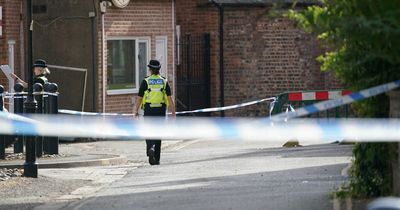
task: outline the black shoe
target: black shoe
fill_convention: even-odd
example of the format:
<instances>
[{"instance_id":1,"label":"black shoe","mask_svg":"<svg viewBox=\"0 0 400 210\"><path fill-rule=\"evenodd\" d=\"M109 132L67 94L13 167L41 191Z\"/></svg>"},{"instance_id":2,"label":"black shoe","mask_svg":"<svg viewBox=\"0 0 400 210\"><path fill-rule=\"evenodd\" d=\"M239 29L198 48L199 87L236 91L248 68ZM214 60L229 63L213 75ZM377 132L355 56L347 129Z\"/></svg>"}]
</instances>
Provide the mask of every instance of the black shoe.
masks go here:
<instances>
[{"instance_id":1,"label":"black shoe","mask_svg":"<svg viewBox=\"0 0 400 210\"><path fill-rule=\"evenodd\" d=\"M158 161L156 161L155 156L155 150L153 147L148 150L149 164L152 165L156 165Z\"/></svg>"}]
</instances>

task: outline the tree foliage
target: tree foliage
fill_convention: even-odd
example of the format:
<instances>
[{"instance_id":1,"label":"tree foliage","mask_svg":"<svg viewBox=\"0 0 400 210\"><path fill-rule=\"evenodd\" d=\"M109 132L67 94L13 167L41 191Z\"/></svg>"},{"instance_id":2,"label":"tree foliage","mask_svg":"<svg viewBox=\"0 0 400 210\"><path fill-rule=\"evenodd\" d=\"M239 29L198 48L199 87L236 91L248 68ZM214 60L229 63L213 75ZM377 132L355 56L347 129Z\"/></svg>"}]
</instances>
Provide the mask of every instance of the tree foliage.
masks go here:
<instances>
[{"instance_id":1,"label":"tree foliage","mask_svg":"<svg viewBox=\"0 0 400 210\"><path fill-rule=\"evenodd\" d=\"M318 58L322 63L322 70L334 70L337 74L343 80L345 84L355 89L360 89L380 84L400 78L400 1L392 0L322 0L322 6L312 6L303 11L297 11L291 10L288 15L297 21L305 30L314 34L331 50Z\"/></svg>"},{"instance_id":2,"label":"tree foliage","mask_svg":"<svg viewBox=\"0 0 400 210\"><path fill-rule=\"evenodd\" d=\"M293 19L305 30L315 35L325 45L326 53L317 58L321 63L321 70L326 71L334 71L347 87L353 90L358 90L388 82L400 79L400 0L322 0L321 5L311 6L303 10L290 10L288 14L289 18ZM392 172L392 160L396 157L392 144L357 144L353 151L355 158L352 170L350 188L355 194L365 196L376 196L391 194ZM355 108L360 117L388 117L389 111L388 99L384 94L356 104Z\"/></svg>"}]
</instances>

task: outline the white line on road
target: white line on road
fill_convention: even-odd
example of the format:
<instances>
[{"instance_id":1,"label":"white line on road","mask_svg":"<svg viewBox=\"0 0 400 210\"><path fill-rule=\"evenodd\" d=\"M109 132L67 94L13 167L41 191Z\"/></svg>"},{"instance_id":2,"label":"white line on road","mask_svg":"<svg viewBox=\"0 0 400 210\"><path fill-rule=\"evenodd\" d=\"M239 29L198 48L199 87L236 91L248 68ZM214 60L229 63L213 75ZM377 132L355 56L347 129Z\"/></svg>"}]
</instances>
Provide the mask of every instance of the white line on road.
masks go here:
<instances>
[{"instance_id":1,"label":"white line on road","mask_svg":"<svg viewBox=\"0 0 400 210\"><path fill-rule=\"evenodd\" d=\"M182 143L179 143L175 145L173 145L169 147L167 145L166 149L168 149L170 151L177 151L186 147L195 143L199 142L201 140L191 140L187 141L183 141Z\"/></svg>"}]
</instances>

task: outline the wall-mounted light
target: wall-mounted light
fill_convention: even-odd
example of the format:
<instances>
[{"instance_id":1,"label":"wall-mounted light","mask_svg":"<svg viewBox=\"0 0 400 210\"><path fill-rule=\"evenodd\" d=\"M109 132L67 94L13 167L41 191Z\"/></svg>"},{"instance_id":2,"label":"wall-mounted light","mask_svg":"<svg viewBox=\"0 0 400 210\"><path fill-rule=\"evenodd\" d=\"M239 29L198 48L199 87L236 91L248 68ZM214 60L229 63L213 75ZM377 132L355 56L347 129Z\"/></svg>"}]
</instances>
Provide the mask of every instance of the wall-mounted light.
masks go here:
<instances>
[{"instance_id":1,"label":"wall-mounted light","mask_svg":"<svg viewBox=\"0 0 400 210\"><path fill-rule=\"evenodd\" d=\"M112 3L108 1L101 1L100 4L100 12L102 13L106 13L106 8L112 6Z\"/></svg>"}]
</instances>

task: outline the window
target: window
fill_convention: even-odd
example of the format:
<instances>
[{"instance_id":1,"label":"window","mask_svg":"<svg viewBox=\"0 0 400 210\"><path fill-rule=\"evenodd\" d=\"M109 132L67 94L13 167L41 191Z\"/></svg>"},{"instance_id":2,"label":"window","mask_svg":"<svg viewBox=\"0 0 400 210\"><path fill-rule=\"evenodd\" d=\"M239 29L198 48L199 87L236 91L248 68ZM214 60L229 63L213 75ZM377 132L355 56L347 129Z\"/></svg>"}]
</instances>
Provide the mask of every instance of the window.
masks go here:
<instances>
[{"instance_id":1,"label":"window","mask_svg":"<svg viewBox=\"0 0 400 210\"><path fill-rule=\"evenodd\" d=\"M139 79L142 80L147 74L147 68L148 58L147 53L148 55L147 49L147 45L149 45L145 42L139 42L139 51L138 55L139 69Z\"/></svg>"},{"instance_id":2,"label":"window","mask_svg":"<svg viewBox=\"0 0 400 210\"><path fill-rule=\"evenodd\" d=\"M107 94L119 94L134 93L138 91L140 83L147 73L147 65L149 58L149 39L139 38L114 38L107 40Z\"/></svg>"}]
</instances>

